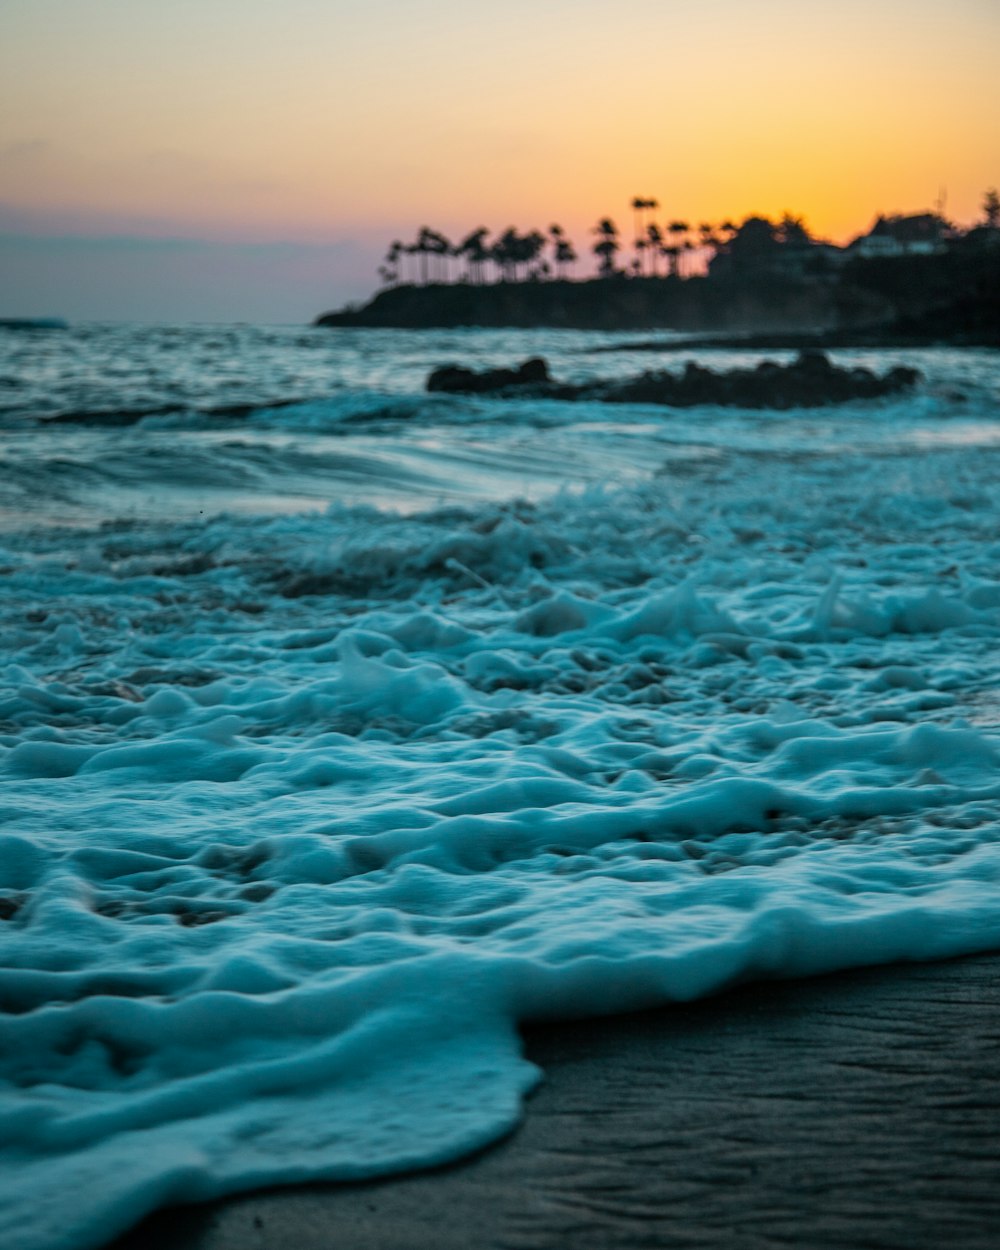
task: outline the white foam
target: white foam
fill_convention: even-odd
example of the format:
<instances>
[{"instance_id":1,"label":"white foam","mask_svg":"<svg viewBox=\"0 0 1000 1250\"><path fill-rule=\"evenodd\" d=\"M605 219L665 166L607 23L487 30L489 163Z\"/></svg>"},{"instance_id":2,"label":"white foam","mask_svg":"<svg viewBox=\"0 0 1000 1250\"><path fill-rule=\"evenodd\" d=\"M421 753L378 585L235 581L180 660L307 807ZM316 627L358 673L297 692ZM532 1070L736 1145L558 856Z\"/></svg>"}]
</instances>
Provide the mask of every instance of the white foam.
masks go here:
<instances>
[{"instance_id":1,"label":"white foam","mask_svg":"<svg viewBox=\"0 0 1000 1250\"><path fill-rule=\"evenodd\" d=\"M0 552L6 591L0 614L8 665L0 698L0 944L0 1234L24 1250L95 1247L159 1204L287 1181L362 1177L441 1162L486 1143L512 1126L537 1072L519 1056L516 1023L690 999L743 977L804 975L855 965L1000 948L999 546L993 497L998 452L985 440L974 453L914 436L930 418L921 405L870 412L873 443L858 448L859 411L823 414L822 429L759 413L726 417L740 451L710 428L719 454L684 457L707 432L659 417L663 472L530 504L482 502L408 517L340 506L320 515L22 532Z\"/></svg>"}]
</instances>

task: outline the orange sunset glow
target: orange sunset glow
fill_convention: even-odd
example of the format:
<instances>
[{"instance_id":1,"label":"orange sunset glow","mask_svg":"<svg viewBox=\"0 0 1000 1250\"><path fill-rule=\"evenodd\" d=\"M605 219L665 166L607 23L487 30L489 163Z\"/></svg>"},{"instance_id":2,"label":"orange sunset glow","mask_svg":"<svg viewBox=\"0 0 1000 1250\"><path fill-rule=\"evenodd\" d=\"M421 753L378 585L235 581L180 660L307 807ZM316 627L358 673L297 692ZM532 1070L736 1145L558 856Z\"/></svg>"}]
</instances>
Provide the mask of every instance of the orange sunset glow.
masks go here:
<instances>
[{"instance_id":1,"label":"orange sunset glow","mask_svg":"<svg viewBox=\"0 0 1000 1250\"><path fill-rule=\"evenodd\" d=\"M984 188L997 182L1000 125L994 99L1000 8L990 0L812 3L723 1L714 5L636 3L611 18L606 7L587 0L539 5L513 0L501 10L474 9L451 0L318 3L313 0L189 3L22 0L4 6L0 62L0 217L4 253L31 303L31 272L15 240L38 256L40 238L186 240L204 244L338 248L325 263L326 302L370 289L383 242L427 222L451 234L483 224L545 227L555 219L582 242L598 216L610 214L625 226L632 195L655 195L665 213L701 222L788 211L804 215L814 233L842 242L867 227L877 212L918 211L938 205L957 222L975 221ZM319 291L302 292L303 312Z\"/></svg>"}]
</instances>

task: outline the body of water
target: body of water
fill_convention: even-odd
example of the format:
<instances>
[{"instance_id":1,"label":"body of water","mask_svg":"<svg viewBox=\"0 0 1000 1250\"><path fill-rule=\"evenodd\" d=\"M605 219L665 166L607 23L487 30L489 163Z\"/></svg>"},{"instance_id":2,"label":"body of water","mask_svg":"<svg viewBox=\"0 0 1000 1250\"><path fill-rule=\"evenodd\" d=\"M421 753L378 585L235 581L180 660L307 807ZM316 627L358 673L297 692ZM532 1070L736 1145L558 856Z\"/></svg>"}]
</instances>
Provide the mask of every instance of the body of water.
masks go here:
<instances>
[{"instance_id":1,"label":"body of water","mask_svg":"<svg viewBox=\"0 0 1000 1250\"><path fill-rule=\"evenodd\" d=\"M701 996L735 981L1000 948L1000 356L987 351L836 352L837 363L918 366L925 381L905 398L808 411L691 410L423 394L426 372L449 361L481 367L545 355L558 379L622 376L689 357L592 349L615 345L615 335L512 331L417 332L91 326L0 334L0 615L5 667L0 694L0 1231L22 1250L78 1250L100 1244L157 1205L274 1183L369 1176L442 1162L484 1145L512 1127L538 1072L520 1056L519 1021L612 1012ZM716 368L755 359L735 352L698 357Z\"/></svg>"}]
</instances>

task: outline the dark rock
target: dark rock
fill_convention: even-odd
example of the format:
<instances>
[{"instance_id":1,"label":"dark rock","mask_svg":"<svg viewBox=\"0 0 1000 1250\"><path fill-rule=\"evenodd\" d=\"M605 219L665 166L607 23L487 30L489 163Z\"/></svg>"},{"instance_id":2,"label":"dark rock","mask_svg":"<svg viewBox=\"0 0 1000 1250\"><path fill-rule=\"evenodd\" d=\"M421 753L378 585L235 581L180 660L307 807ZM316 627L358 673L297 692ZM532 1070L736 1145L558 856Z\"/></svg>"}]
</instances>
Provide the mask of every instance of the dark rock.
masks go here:
<instances>
[{"instance_id":1,"label":"dark rock","mask_svg":"<svg viewBox=\"0 0 1000 1250\"><path fill-rule=\"evenodd\" d=\"M842 368L833 364L823 351L809 347L787 366L766 359L754 367L715 372L690 360L680 375L665 371L649 371L630 379L597 381L575 386L551 380L545 361L534 357L515 369L497 369L479 373L455 365L436 370L428 377L427 390L457 393L521 393L543 398L570 400L596 400L609 403L641 403L680 407L711 405L782 409L819 406L885 396L911 388L921 379L918 370L897 366L880 377L867 368Z\"/></svg>"},{"instance_id":2,"label":"dark rock","mask_svg":"<svg viewBox=\"0 0 1000 1250\"><path fill-rule=\"evenodd\" d=\"M825 353L817 348L807 348L800 351L795 367L804 374L827 375L834 371L834 367Z\"/></svg>"},{"instance_id":3,"label":"dark rock","mask_svg":"<svg viewBox=\"0 0 1000 1250\"><path fill-rule=\"evenodd\" d=\"M534 357L525 361L515 369L501 368L480 373L455 365L444 366L433 371L427 380L427 391L458 393L488 393L520 387L546 384L551 381L547 363L543 358Z\"/></svg>"}]
</instances>

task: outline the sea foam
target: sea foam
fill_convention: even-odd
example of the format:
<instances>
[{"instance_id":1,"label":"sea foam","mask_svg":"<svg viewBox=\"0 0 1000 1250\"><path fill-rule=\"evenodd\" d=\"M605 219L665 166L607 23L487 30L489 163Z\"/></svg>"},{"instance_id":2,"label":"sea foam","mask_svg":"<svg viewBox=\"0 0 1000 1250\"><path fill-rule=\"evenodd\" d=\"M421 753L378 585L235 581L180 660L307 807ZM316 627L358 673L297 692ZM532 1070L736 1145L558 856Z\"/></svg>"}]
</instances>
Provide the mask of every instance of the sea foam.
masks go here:
<instances>
[{"instance_id":1,"label":"sea foam","mask_svg":"<svg viewBox=\"0 0 1000 1250\"><path fill-rule=\"evenodd\" d=\"M0 540L5 595L0 612L7 663L0 695L0 1162L0 1232L23 1250L96 1247L158 1205L282 1182L366 1177L443 1162L486 1144L513 1126L539 1073L520 1056L517 1023L689 1000L743 979L808 975L850 966L1000 948L1000 745L997 684L1000 597L996 443L917 439L929 418L892 406L805 419L732 416L733 449L690 457L697 430L658 416L659 470L538 500L455 504L410 515L339 505L322 514L133 520L13 531ZM625 412L645 432L652 417Z\"/></svg>"}]
</instances>

